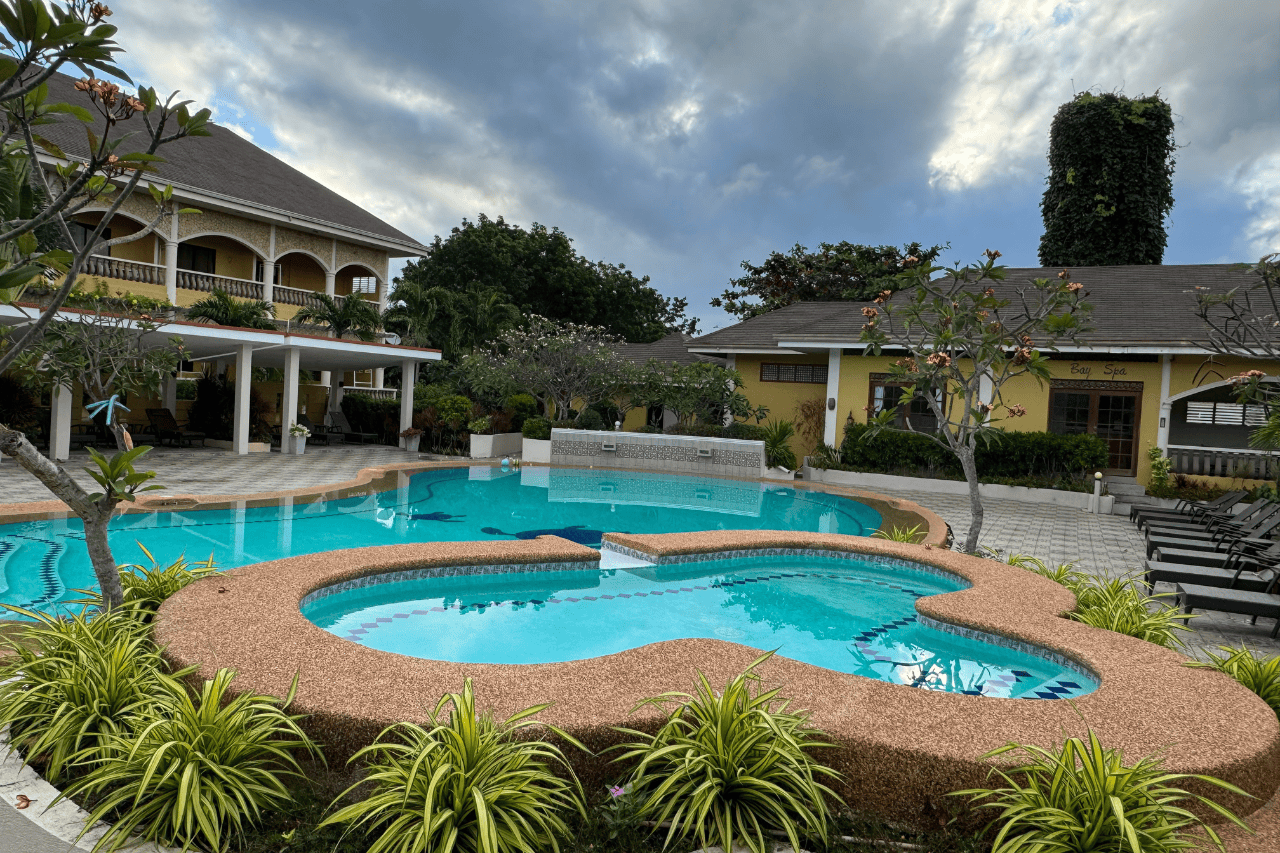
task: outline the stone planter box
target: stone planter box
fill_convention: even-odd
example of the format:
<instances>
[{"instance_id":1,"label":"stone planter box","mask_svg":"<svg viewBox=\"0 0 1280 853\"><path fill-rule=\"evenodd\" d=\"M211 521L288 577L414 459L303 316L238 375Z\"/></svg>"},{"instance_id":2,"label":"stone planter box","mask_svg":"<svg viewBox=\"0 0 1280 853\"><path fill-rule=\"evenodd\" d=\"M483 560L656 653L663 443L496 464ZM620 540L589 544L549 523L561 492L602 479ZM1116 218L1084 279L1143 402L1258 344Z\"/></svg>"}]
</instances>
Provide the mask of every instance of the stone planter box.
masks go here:
<instances>
[{"instance_id":1,"label":"stone planter box","mask_svg":"<svg viewBox=\"0 0 1280 853\"><path fill-rule=\"evenodd\" d=\"M522 453L525 440L520 432L505 433L488 435L470 434L470 458L492 458L508 456L517 453Z\"/></svg>"},{"instance_id":2,"label":"stone planter box","mask_svg":"<svg viewBox=\"0 0 1280 853\"><path fill-rule=\"evenodd\" d=\"M271 444L263 442L249 442L248 447L248 453L269 453L271 450ZM218 440L210 438L206 442L207 447L230 451L234 449L231 441Z\"/></svg>"},{"instance_id":3,"label":"stone planter box","mask_svg":"<svg viewBox=\"0 0 1280 853\"><path fill-rule=\"evenodd\" d=\"M940 494L968 496L968 485L965 481L944 480L871 473L816 469L806 465L802 470L803 478L816 482L877 490L881 489L923 491ZM1055 505L1083 510L1087 510L1091 497L1091 493L988 484L980 484L979 493L983 498L999 499ZM1114 505L1114 496L1106 495L1102 497L1101 513L1110 514Z\"/></svg>"},{"instance_id":4,"label":"stone planter box","mask_svg":"<svg viewBox=\"0 0 1280 853\"><path fill-rule=\"evenodd\" d=\"M548 440L538 440L522 437L522 461L549 464L551 460L551 448L552 442Z\"/></svg>"},{"instance_id":5,"label":"stone planter box","mask_svg":"<svg viewBox=\"0 0 1280 853\"><path fill-rule=\"evenodd\" d=\"M553 464L617 469L759 478L765 470L764 445L763 441L609 431L552 429L550 460Z\"/></svg>"}]
</instances>

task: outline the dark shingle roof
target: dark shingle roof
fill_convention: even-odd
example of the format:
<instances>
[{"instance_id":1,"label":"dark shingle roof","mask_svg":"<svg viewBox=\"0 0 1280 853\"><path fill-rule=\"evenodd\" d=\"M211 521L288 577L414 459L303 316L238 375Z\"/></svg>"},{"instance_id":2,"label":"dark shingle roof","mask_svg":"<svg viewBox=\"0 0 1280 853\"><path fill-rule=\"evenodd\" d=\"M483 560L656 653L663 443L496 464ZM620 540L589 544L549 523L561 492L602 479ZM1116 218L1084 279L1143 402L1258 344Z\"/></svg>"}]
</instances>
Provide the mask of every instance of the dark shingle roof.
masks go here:
<instances>
[{"instance_id":1,"label":"dark shingle roof","mask_svg":"<svg viewBox=\"0 0 1280 853\"><path fill-rule=\"evenodd\" d=\"M621 355L633 362L641 364L653 359L666 363L686 365L701 361L723 364L723 359L690 353L688 347L693 340L689 335L678 332L674 332L654 342L643 344L626 343L619 345L618 350Z\"/></svg>"},{"instance_id":2,"label":"dark shingle roof","mask_svg":"<svg viewBox=\"0 0 1280 853\"><path fill-rule=\"evenodd\" d=\"M417 241L350 201L268 153L225 127L209 124L210 136L182 139L165 146L158 152L166 161L158 167L158 180L218 194L292 214L410 244L414 251L426 251ZM58 124L43 127L41 132L73 158L87 155L87 142L83 123L68 117ZM73 78L56 73L49 81L49 101L76 104L87 107L96 116L87 95L74 89ZM140 119L136 117L128 123L117 127L116 137L137 129L139 141L146 135ZM122 145L120 153L139 149L141 144L130 146L130 140ZM103 124L100 118L93 127L95 133L101 135Z\"/></svg>"},{"instance_id":3,"label":"dark shingle roof","mask_svg":"<svg viewBox=\"0 0 1280 853\"><path fill-rule=\"evenodd\" d=\"M1258 281L1238 264L1210 265L1147 265L1070 268L1070 281L1084 283L1093 311L1089 322L1094 329L1081 336L1081 344L1092 346L1196 346L1206 338L1206 326L1195 313L1197 289L1221 292ZM798 303L693 340L692 346L699 349L776 347L780 341L856 344L865 320L860 311L867 303L841 302ZM993 284L999 294L1009 296L1035 278L1055 278L1061 268L1007 268L1005 281Z\"/></svg>"}]
</instances>

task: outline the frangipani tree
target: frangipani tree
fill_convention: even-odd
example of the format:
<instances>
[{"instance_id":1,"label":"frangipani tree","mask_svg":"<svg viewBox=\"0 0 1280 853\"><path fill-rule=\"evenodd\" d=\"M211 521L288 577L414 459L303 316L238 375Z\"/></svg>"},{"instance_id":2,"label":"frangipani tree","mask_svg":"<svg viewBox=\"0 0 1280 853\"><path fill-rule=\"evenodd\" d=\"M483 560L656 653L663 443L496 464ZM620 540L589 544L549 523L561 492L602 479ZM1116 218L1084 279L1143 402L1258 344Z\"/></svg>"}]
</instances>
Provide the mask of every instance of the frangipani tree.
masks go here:
<instances>
[{"instance_id":1,"label":"frangipani tree","mask_svg":"<svg viewBox=\"0 0 1280 853\"><path fill-rule=\"evenodd\" d=\"M0 154L6 185L23 188L18 203L0 204L0 303L15 304L28 284L63 278L41 310L28 309L31 320L0 335L0 374L37 347L75 286L89 257L109 247L149 236L160 222L177 213L170 188L154 180L159 148L185 137L207 135L208 110L192 112L173 95L162 102L153 88L139 87L133 95L116 83L93 76L98 72L128 83L130 78L114 64L116 28L104 22L112 13L105 4L82 0L50 5L42 0L0 0ZM95 476L107 478L101 497L90 496L61 467L36 451L21 431L0 424L0 452L13 458L83 519L88 549L107 607L120 605L122 598L118 572L107 541L106 524L119 500L128 500L141 483L131 464L138 454L100 461ZM146 176L155 214L135 233L109 240L103 238L114 216ZM58 120L84 123L87 146L73 158L41 134L41 127ZM53 74L74 67L87 76L76 83L79 103L50 102L48 81ZM107 207L84 240L73 239L70 224L79 212ZM49 248L39 236L51 231L60 248Z\"/></svg>"},{"instance_id":2,"label":"frangipani tree","mask_svg":"<svg viewBox=\"0 0 1280 853\"><path fill-rule=\"evenodd\" d=\"M1048 360L1043 353L1083 331L1091 306L1085 303L1084 284L1072 281L1065 270L1054 279L1035 279L1022 286L994 286L1005 279L1004 268L995 264L1000 252L987 251L985 263L948 269L908 258L910 268L902 274L904 287L895 295L887 290L861 311L866 319L860 338L874 355L887 351L905 354L890 369L891 379L905 386L897 407L910 406L913 399L925 399L937 423L935 432L920 432L956 455L968 482L972 519L962 550L974 553L983 524L983 505L979 494L975 455L978 441L999 440L998 423L1025 415L1024 406L1005 398L1004 387L1013 378L1028 375L1042 383L1049 378ZM905 429L896 426L896 407L870 414L871 434L883 430L916 431L908 421Z\"/></svg>"}]
</instances>

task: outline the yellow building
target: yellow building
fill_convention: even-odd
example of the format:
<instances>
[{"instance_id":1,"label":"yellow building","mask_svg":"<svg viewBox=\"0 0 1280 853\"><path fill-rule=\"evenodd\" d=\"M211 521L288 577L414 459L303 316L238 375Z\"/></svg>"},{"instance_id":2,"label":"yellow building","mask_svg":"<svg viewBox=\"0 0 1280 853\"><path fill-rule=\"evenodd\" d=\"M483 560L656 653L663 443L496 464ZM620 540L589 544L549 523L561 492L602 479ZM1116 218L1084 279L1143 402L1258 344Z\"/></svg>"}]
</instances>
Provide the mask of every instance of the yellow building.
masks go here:
<instances>
[{"instance_id":1,"label":"yellow building","mask_svg":"<svg viewBox=\"0 0 1280 853\"><path fill-rule=\"evenodd\" d=\"M192 369L215 363L243 377L259 366L283 370L283 380L262 384L258 391L276 408L276 427L284 432L299 413L319 424L346 387L394 398L396 390L383 388L384 366L400 366L411 379L418 363L440 359L438 351L333 339L325 328L295 324L291 319L319 293L341 300L356 297L386 308L391 258L422 255L427 247L315 180L299 172L225 127L209 124L209 136L181 139L159 149L164 160L113 215L102 237L113 239L139 234L138 239L111 247L90 258L78 280L84 291L105 287L112 295L127 293L166 300L181 310L221 289L237 299L262 300L273 306L278 329L261 331L185 323L180 310L166 321L159 334L182 336ZM65 460L71 426L87 421L78 389L54 390L52 403L51 456ZM88 152L84 123L69 117L39 130L71 160L84 160ZM71 236L83 240L99 223L115 198L107 195L76 213ZM89 106L86 94L74 90L73 79L57 73L49 81L49 101ZM177 206L200 211L160 216L146 186L149 181L160 187L171 185ZM171 380L159 400L138 401L142 407L162 407L183 414ZM247 452L247 421L237 397L236 452ZM26 309L0 305L0 324L25 323ZM69 160L42 154L46 169ZM62 318L74 321L80 313L68 307ZM297 381L300 370L311 374L311 383ZM100 135L105 131L100 117L93 131Z\"/></svg>"},{"instance_id":2,"label":"yellow building","mask_svg":"<svg viewBox=\"0 0 1280 853\"><path fill-rule=\"evenodd\" d=\"M1018 377L1003 388L1003 401L1025 406L1026 416L1001 422L1004 429L1096 434L1109 443L1108 475L1146 483L1150 472L1147 450L1158 445L1175 461L1173 471L1224 482L1266 479L1272 457L1249 449L1248 435L1264 416L1260 407L1236 403L1230 378L1252 368L1280 375L1275 363L1215 354L1206 343L1208 329L1195 312L1199 289L1221 292L1257 281L1236 265L1076 267L1070 277L1088 288L1092 330L1050 354L1052 380L1043 385L1030 377ZM801 401L824 400L824 442L838 445L846 422L866 422L871 412L897 403L901 393L888 377L890 367L902 352L868 356L860 340L864 302L797 303L695 339L688 344L692 353L723 357L744 376L743 391L754 405L768 405L772 419L796 419ZM1053 278L1059 269L1007 269L1002 290L1010 291L1036 278ZM902 410L900 418L914 417L913 428L929 426L920 401L914 415ZM797 454L813 450L797 442Z\"/></svg>"}]
</instances>

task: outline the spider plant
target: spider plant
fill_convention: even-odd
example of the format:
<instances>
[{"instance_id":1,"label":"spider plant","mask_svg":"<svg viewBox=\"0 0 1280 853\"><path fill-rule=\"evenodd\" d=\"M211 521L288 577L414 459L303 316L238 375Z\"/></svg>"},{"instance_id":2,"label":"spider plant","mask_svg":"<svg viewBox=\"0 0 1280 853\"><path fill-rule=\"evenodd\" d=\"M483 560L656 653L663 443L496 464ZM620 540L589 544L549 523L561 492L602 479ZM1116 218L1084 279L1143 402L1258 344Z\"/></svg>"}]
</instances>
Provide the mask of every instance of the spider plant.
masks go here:
<instances>
[{"instance_id":1,"label":"spider plant","mask_svg":"<svg viewBox=\"0 0 1280 853\"><path fill-rule=\"evenodd\" d=\"M1192 832L1203 831L1220 850L1224 849L1215 829L1182 805L1198 803L1236 824L1245 825L1230 810L1205 797L1175 786L1185 780L1196 780L1245 797L1250 795L1231 784L1209 776L1166 773L1160 757L1145 757L1127 766L1119 750L1105 748L1091 729L1086 738L1067 738L1060 747L1045 748L1011 743L985 754L986 760L1012 752L1022 752L1026 762L1010 767L995 767L989 772L1003 781L1005 788L960 790L953 795L971 797L978 807L1001 809L993 824L1003 822L995 838L991 853L1041 853L1079 851L1114 851L1118 853L1146 853L1198 849L1202 840Z\"/></svg>"},{"instance_id":2,"label":"spider plant","mask_svg":"<svg viewBox=\"0 0 1280 853\"><path fill-rule=\"evenodd\" d=\"M371 788L367 797L332 813L320 826L342 823L365 827L371 836L379 832L368 853L504 853L508 851L559 850L559 840L569 832L564 813L574 811L585 817L582 789L560 750L547 742L521 737L520 730L539 724L530 719L550 705L532 706L499 723L489 713L477 714L472 681L467 679L460 694L446 694L437 704L426 727L404 722L385 729L375 742L352 757L351 762L367 762L368 774L339 797L335 804L357 789ZM550 725L545 727L575 746L582 746L568 734Z\"/></svg>"},{"instance_id":3,"label":"spider plant","mask_svg":"<svg viewBox=\"0 0 1280 853\"><path fill-rule=\"evenodd\" d=\"M13 745L23 749L28 760L44 760L46 778L56 782L69 766L94 753L108 737L126 731L128 717L153 707L158 693L175 684L160 654L128 610L107 612L89 618L85 612L62 619L41 613L9 608L37 622L8 643L14 655L0 671L0 723L10 725Z\"/></svg>"},{"instance_id":4,"label":"spider plant","mask_svg":"<svg viewBox=\"0 0 1280 853\"><path fill-rule=\"evenodd\" d=\"M1091 578L1072 588L1077 596L1077 609L1069 615L1073 620L1141 639L1169 648L1180 648L1184 645L1176 632L1190 630L1184 623L1193 616L1164 605L1161 600L1170 594L1145 595L1136 586L1132 576L1117 578Z\"/></svg>"},{"instance_id":5,"label":"spider plant","mask_svg":"<svg viewBox=\"0 0 1280 853\"><path fill-rule=\"evenodd\" d=\"M264 813L290 799L282 778L302 776L294 751L301 749L318 754L318 749L297 726L298 717L285 713L296 693L297 677L283 703L272 697L247 693L233 696L229 689L235 672L224 669L205 682L197 695L179 683L168 683L152 705L137 710L128 729L105 734L98 748L84 757L89 771L55 799L88 797L95 805L80 836L109 814L115 822L93 847L93 851L116 851L135 834L149 841L188 850L196 846L221 853L249 822L258 822Z\"/></svg>"},{"instance_id":6,"label":"spider plant","mask_svg":"<svg viewBox=\"0 0 1280 853\"><path fill-rule=\"evenodd\" d=\"M1218 648L1227 654L1221 656L1208 651L1209 662L1189 662L1187 666L1213 668L1229 675L1261 698L1280 716L1280 656L1261 657L1243 645L1239 648L1224 645Z\"/></svg>"},{"instance_id":7,"label":"spider plant","mask_svg":"<svg viewBox=\"0 0 1280 853\"><path fill-rule=\"evenodd\" d=\"M895 526L889 531L881 529L873 533L871 537L897 542L915 544L920 542L925 536L925 532L921 529L923 525L915 525L909 528Z\"/></svg>"},{"instance_id":8,"label":"spider plant","mask_svg":"<svg viewBox=\"0 0 1280 853\"><path fill-rule=\"evenodd\" d=\"M151 565L127 564L119 566L124 606L134 608L142 622L150 622L156 612L165 600L192 582L219 571L214 564L212 555L202 562L189 563L183 554L167 566L160 566L146 547L137 543ZM101 593L91 590L76 590L86 595L78 602L95 607L102 607Z\"/></svg>"},{"instance_id":9,"label":"spider plant","mask_svg":"<svg viewBox=\"0 0 1280 853\"><path fill-rule=\"evenodd\" d=\"M667 713L667 719L653 736L630 728L617 731L637 740L614 747L624 751L614 761L638 761L630 777L630 789L643 819L670 824L664 846L675 840L693 839L700 848L716 845L727 851L743 844L755 853L773 849L769 830L782 830L793 848L799 851L801 834L825 842L830 822L827 799L838 802L839 798L819 777L838 779L841 775L815 761L810 751L829 746L823 732L811 726L806 712L791 712L777 690L762 690L756 670L773 652L762 655L718 694L700 673L695 695L671 692L644 700L633 711L652 705Z\"/></svg>"}]
</instances>

